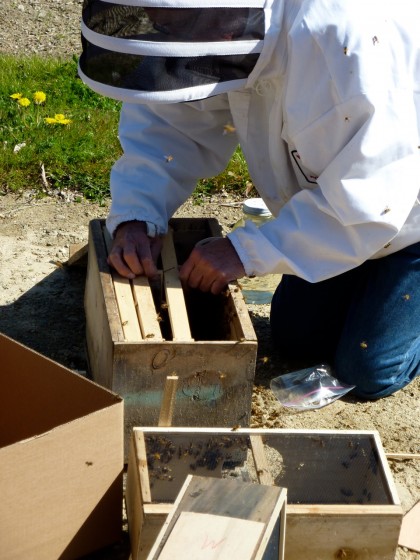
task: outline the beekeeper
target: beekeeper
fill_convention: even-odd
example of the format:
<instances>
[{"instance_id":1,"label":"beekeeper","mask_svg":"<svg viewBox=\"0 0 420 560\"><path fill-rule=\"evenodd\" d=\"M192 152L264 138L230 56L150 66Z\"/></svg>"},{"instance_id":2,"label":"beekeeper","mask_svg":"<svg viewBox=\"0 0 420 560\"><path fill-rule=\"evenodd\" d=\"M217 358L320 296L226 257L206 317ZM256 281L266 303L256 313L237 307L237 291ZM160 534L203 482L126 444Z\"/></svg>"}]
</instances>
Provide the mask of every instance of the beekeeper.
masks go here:
<instances>
[{"instance_id":1,"label":"beekeeper","mask_svg":"<svg viewBox=\"0 0 420 560\"><path fill-rule=\"evenodd\" d=\"M124 153L111 171L112 205L106 226L115 238L109 262L122 276L156 275L155 261L160 249L160 236L167 231L168 220L193 191L199 178L214 176L224 169L237 145L241 145L253 182L275 218L258 229L252 221L221 238L195 248L180 270L180 278L191 287L218 294L228 282L246 275L284 274L271 305L271 323L275 347L287 355L332 361L338 379L356 385L355 393L364 398L384 397L405 386L419 374L420 340L420 37L416 15L417 0L384 1L316 0L200 0L198 9L191 0L85 0L82 22L83 52L80 62L80 76L94 91L123 101L119 133Z\"/></svg>"}]
</instances>

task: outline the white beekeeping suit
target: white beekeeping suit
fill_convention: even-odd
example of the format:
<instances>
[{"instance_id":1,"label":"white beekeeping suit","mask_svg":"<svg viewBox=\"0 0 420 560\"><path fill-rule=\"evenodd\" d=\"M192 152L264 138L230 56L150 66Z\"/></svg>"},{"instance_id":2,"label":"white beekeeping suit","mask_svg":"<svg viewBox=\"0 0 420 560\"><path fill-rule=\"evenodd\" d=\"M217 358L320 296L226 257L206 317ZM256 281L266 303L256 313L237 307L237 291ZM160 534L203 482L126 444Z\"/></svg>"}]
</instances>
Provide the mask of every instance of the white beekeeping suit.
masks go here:
<instances>
[{"instance_id":1,"label":"white beekeeping suit","mask_svg":"<svg viewBox=\"0 0 420 560\"><path fill-rule=\"evenodd\" d=\"M416 17L416 0L388 1L266 0L229 0L214 2L201 0L197 9L192 1L150 0L85 1L83 21L84 51L80 65L81 76L95 91L124 101L119 132L124 154L111 173L112 207L107 223L111 233L119 223L135 219L147 221L151 235L165 233L168 219L192 192L198 179L221 172L239 142L244 152L252 178L275 219L258 229L251 223L228 234L248 274L289 273L314 282L338 275L369 259L385 256L420 240L420 206L417 199L420 187L420 38Z\"/></svg>"}]
</instances>

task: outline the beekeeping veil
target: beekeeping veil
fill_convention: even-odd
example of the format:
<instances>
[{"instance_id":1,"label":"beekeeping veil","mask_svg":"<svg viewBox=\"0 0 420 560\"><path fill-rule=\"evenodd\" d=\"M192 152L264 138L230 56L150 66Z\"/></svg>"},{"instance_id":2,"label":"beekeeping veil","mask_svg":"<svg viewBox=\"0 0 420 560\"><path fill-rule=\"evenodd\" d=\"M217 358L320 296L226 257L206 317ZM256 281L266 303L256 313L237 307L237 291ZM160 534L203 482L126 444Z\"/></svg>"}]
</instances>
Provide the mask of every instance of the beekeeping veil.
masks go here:
<instances>
[{"instance_id":1,"label":"beekeeping veil","mask_svg":"<svg viewBox=\"0 0 420 560\"><path fill-rule=\"evenodd\" d=\"M261 51L265 32L264 0L184 0L84 0L82 20L82 37L83 51L79 65L80 76L92 89L103 95L124 101L146 103L171 103L201 99L243 87L254 67Z\"/></svg>"}]
</instances>

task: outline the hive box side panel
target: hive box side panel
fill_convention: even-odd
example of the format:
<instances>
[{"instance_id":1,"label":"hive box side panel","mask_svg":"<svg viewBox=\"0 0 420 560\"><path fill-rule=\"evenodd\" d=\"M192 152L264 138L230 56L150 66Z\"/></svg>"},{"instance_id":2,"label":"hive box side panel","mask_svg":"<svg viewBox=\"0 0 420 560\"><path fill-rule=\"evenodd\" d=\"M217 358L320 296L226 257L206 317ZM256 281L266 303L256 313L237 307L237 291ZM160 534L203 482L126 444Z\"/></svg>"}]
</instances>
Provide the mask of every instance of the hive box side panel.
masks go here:
<instances>
[{"instance_id":1,"label":"hive box side panel","mask_svg":"<svg viewBox=\"0 0 420 560\"><path fill-rule=\"evenodd\" d=\"M140 469L141 465L139 463L141 459L138 454L134 438L134 432L130 440L130 448L128 462L127 477L126 484L125 499L129 530L131 547L133 560L138 560L138 551L143 531L143 527L145 521L141 496Z\"/></svg>"},{"instance_id":2,"label":"hive box side panel","mask_svg":"<svg viewBox=\"0 0 420 560\"><path fill-rule=\"evenodd\" d=\"M114 372L114 342L124 340L123 333L110 272L106 259L107 255L100 220L94 220L90 222L88 260L88 266L85 293L86 337L90 372L94 380L105 387L112 389Z\"/></svg>"},{"instance_id":3,"label":"hive box side panel","mask_svg":"<svg viewBox=\"0 0 420 560\"><path fill-rule=\"evenodd\" d=\"M157 426L166 376L177 375L179 379L175 400L172 424L176 426L222 426L249 425L251 408L253 382L255 370L256 344L252 343L245 343L233 345L229 343L208 342L178 343L165 342L159 343L143 343L140 349L135 343L115 344L113 390L124 397L125 409L126 435L135 426Z\"/></svg>"},{"instance_id":4,"label":"hive box side panel","mask_svg":"<svg viewBox=\"0 0 420 560\"><path fill-rule=\"evenodd\" d=\"M309 556L313 560L335 560L339 558L353 558L371 560L394 560L401 523L401 512L399 506L391 506L381 509L367 506L356 508L349 506L339 509L334 513L331 507L321 506L313 509L312 513L303 510L297 506L288 504L285 553L287 560L300 560Z\"/></svg>"}]
</instances>

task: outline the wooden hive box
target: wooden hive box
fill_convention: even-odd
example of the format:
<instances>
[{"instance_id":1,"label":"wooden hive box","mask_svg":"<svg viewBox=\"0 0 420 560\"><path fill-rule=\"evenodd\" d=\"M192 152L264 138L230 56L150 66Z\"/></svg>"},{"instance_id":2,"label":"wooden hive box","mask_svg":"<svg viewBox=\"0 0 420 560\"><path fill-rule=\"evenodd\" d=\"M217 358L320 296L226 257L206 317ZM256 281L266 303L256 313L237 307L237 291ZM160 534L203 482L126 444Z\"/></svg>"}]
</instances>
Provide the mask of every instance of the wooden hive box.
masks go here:
<instances>
[{"instance_id":1,"label":"wooden hive box","mask_svg":"<svg viewBox=\"0 0 420 560\"><path fill-rule=\"evenodd\" d=\"M287 489L287 505L285 559L300 560L306 558L325 560L347 559L394 560L402 518L402 510L380 438L376 431L296 430L272 429L268 430L240 429L236 431L213 428L134 428L127 477L126 501L133 560L142 560L146 558L188 474L210 476L278 485Z\"/></svg>"},{"instance_id":2,"label":"wooden hive box","mask_svg":"<svg viewBox=\"0 0 420 560\"><path fill-rule=\"evenodd\" d=\"M253 484L243 482L238 486L237 481L188 475L171 511L164 524L149 555L147 560L183 560L187 557L211 560L231 560L235 558L242 560L283 560L286 516L286 490L279 487Z\"/></svg>"},{"instance_id":3,"label":"wooden hive box","mask_svg":"<svg viewBox=\"0 0 420 560\"><path fill-rule=\"evenodd\" d=\"M91 220L89 232L88 265L85 295L85 307L88 357L91 374L96 382L116 392L124 398L125 412L126 458L128 453L129 435L133 426L157 426L165 379L176 374L179 378L172 424L180 426L249 426L257 346L256 336L241 292L237 284L230 284L224 294L216 296L193 290L184 293L179 283L177 266L183 262L197 242L210 236L221 236L221 229L216 219L187 219L177 218L170 221L170 235L166 236L160 264L162 270L161 279L151 284L143 277L130 281L111 271L107 263L107 247L109 239L103 220Z\"/></svg>"}]
</instances>

